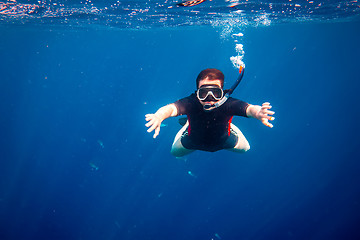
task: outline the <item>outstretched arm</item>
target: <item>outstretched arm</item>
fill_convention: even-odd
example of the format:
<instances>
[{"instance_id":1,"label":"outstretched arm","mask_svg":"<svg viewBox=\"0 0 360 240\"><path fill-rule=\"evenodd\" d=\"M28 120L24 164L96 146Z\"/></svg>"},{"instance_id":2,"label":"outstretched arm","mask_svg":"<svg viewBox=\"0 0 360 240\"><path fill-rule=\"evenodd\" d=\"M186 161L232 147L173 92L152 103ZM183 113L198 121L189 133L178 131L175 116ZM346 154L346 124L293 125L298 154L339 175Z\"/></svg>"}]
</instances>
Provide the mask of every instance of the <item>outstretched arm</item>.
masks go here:
<instances>
[{"instance_id":1,"label":"outstretched arm","mask_svg":"<svg viewBox=\"0 0 360 240\"><path fill-rule=\"evenodd\" d=\"M268 110L272 108L272 106L267 102L266 102L261 105L263 106L253 105L249 105L249 107L247 109L246 113L248 117L252 117L257 119L261 121L264 125L269 127L272 128L273 126L270 122L269 124L269 120L271 121L275 119L272 115L276 113L275 112Z\"/></svg>"},{"instance_id":2,"label":"outstretched arm","mask_svg":"<svg viewBox=\"0 0 360 240\"><path fill-rule=\"evenodd\" d=\"M161 122L167 118L177 116L177 109L175 105L174 104L170 104L165 106L164 106L157 110L158 111L154 114L146 114L145 116L145 120L148 121L145 125L147 127L149 127L150 128L146 131L148 132L152 132L154 129L155 131L153 138L155 138L159 135Z\"/></svg>"}]
</instances>

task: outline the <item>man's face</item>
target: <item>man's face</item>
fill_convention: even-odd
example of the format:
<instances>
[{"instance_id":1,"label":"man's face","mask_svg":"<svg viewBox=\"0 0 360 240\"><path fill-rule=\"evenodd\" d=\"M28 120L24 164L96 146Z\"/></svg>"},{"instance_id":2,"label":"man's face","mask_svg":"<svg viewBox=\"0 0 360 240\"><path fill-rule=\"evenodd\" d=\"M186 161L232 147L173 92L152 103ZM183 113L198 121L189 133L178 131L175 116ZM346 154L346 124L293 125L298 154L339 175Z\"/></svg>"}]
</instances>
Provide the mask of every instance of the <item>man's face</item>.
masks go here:
<instances>
[{"instance_id":1,"label":"man's face","mask_svg":"<svg viewBox=\"0 0 360 240\"><path fill-rule=\"evenodd\" d=\"M207 77L206 79L200 80L199 83L199 88L201 88L201 86L206 85L215 85L219 87L220 89L221 87L221 81L219 80L209 80ZM204 106L206 104L213 104L219 101L200 101L200 103Z\"/></svg>"}]
</instances>

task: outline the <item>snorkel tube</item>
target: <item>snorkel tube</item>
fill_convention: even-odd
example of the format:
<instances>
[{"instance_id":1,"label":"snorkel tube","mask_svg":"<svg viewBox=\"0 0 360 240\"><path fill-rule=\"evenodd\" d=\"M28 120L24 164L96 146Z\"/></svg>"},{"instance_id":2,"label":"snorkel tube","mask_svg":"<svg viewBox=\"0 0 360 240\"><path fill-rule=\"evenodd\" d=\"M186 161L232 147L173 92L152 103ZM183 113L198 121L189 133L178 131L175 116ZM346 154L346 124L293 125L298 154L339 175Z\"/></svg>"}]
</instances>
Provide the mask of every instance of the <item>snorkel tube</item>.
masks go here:
<instances>
[{"instance_id":1,"label":"snorkel tube","mask_svg":"<svg viewBox=\"0 0 360 240\"><path fill-rule=\"evenodd\" d=\"M230 96L239 84L241 81L243 77L245 68L242 66L240 66L239 71L239 75L237 80L236 81L232 86L227 92L221 100L213 104L205 104L203 108L204 108L205 111L210 111L221 106L221 105L225 103Z\"/></svg>"}]
</instances>

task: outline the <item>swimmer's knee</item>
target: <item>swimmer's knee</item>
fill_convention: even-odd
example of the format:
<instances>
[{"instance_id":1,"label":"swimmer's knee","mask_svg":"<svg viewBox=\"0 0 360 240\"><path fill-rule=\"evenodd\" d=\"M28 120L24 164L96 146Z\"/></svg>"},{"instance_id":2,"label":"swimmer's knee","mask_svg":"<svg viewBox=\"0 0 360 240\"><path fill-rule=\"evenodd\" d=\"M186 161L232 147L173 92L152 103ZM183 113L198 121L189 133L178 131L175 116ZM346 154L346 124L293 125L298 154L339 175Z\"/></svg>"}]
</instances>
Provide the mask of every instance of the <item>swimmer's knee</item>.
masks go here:
<instances>
[{"instance_id":1,"label":"swimmer's knee","mask_svg":"<svg viewBox=\"0 0 360 240\"><path fill-rule=\"evenodd\" d=\"M179 150L173 147L172 146L170 153L171 151L171 154L175 157L181 157L180 153L179 155Z\"/></svg>"},{"instance_id":2,"label":"swimmer's knee","mask_svg":"<svg viewBox=\"0 0 360 240\"><path fill-rule=\"evenodd\" d=\"M230 149L227 149L233 152L240 153L244 153L250 150L250 146L248 142L246 140L246 143L244 143L241 145L237 144L234 148Z\"/></svg>"},{"instance_id":3,"label":"swimmer's knee","mask_svg":"<svg viewBox=\"0 0 360 240\"><path fill-rule=\"evenodd\" d=\"M182 157L192 152L194 150L189 150L182 147L179 147L181 148L175 147L174 146L170 149L172 150L170 151L173 156L176 157Z\"/></svg>"},{"instance_id":4,"label":"swimmer's knee","mask_svg":"<svg viewBox=\"0 0 360 240\"><path fill-rule=\"evenodd\" d=\"M246 152L250 150L250 146L247 140L246 142L242 148L240 149L244 152Z\"/></svg>"},{"instance_id":5,"label":"swimmer's knee","mask_svg":"<svg viewBox=\"0 0 360 240\"><path fill-rule=\"evenodd\" d=\"M170 151L173 156L178 157L182 157L188 154L193 152L195 150L191 150L184 147L181 142L181 139L177 139L179 140L175 142L174 143L172 146L171 151Z\"/></svg>"},{"instance_id":6,"label":"swimmer's knee","mask_svg":"<svg viewBox=\"0 0 360 240\"><path fill-rule=\"evenodd\" d=\"M234 148L234 151L241 153L244 153L250 150L250 146L248 145L242 148L238 148L240 149L237 148Z\"/></svg>"},{"instance_id":7,"label":"swimmer's knee","mask_svg":"<svg viewBox=\"0 0 360 240\"><path fill-rule=\"evenodd\" d=\"M246 152L250 150L250 145L248 143L244 148L244 152Z\"/></svg>"}]
</instances>

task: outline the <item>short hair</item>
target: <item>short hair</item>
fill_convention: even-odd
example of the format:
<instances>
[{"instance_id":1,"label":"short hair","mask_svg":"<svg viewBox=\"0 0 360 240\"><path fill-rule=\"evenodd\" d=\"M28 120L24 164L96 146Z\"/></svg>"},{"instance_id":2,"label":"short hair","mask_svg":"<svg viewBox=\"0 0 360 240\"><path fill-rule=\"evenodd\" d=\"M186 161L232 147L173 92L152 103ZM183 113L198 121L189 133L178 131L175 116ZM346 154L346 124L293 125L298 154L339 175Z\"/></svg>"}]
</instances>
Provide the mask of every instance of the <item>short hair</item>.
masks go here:
<instances>
[{"instance_id":1,"label":"short hair","mask_svg":"<svg viewBox=\"0 0 360 240\"><path fill-rule=\"evenodd\" d=\"M224 84L224 75L220 70L216 69L209 68L209 69L202 70L197 77L196 81L196 85L197 89L199 86L199 82L207 78L209 80L220 80L221 84L221 88L223 88Z\"/></svg>"}]
</instances>

